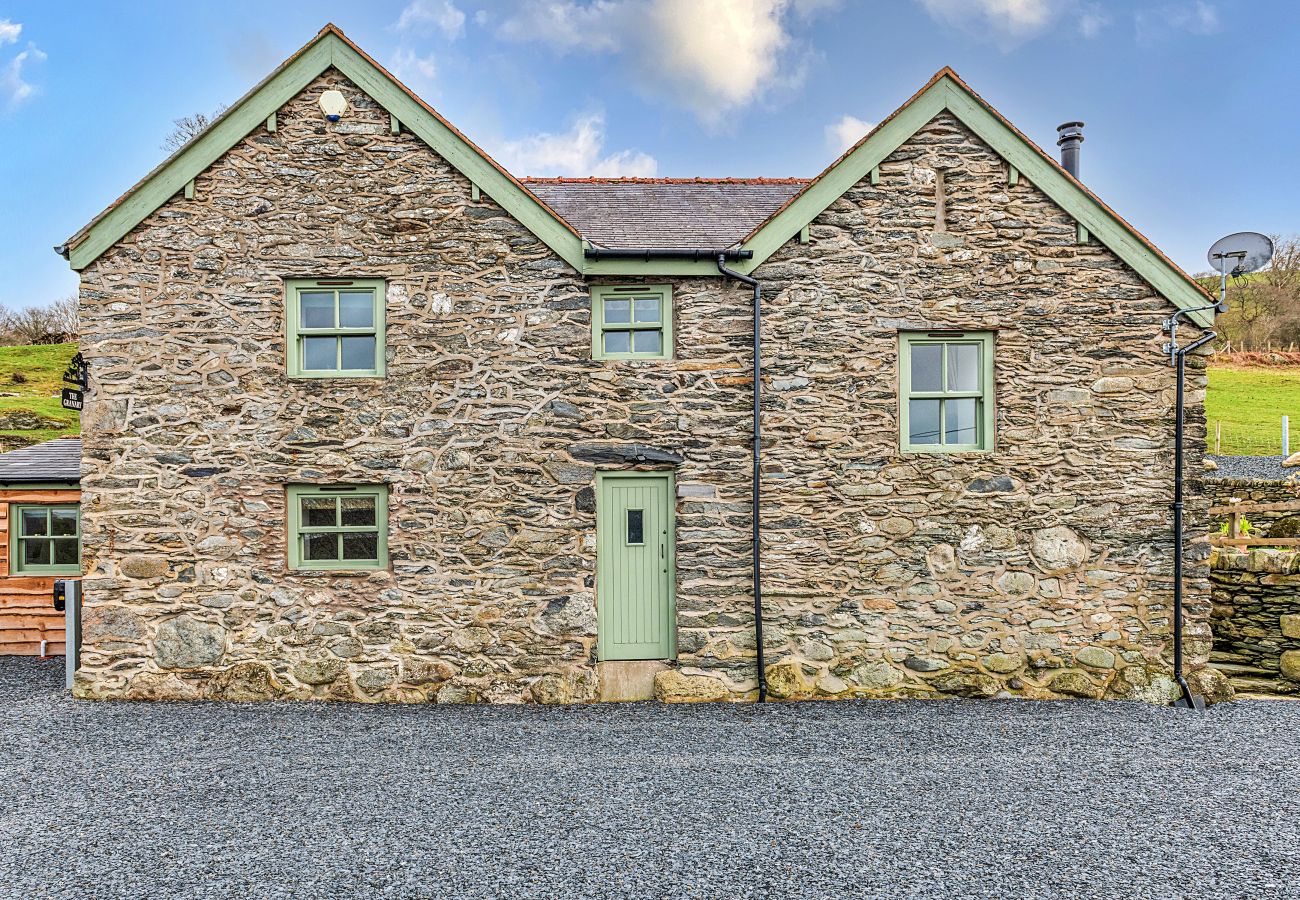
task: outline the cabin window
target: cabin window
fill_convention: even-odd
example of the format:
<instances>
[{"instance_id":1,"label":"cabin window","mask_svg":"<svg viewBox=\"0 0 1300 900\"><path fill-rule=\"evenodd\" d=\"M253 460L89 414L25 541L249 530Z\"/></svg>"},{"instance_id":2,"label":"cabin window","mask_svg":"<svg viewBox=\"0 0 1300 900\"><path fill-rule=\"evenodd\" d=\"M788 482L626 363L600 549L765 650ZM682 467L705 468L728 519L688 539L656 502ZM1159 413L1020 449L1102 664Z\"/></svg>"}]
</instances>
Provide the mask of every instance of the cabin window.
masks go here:
<instances>
[{"instance_id":1,"label":"cabin window","mask_svg":"<svg viewBox=\"0 0 1300 900\"><path fill-rule=\"evenodd\" d=\"M388 521L387 507L388 489L382 485L298 485L289 487L287 492L289 525L288 544L290 569L346 570L383 569L388 565L387 543Z\"/></svg>"},{"instance_id":2,"label":"cabin window","mask_svg":"<svg viewBox=\"0 0 1300 900\"><path fill-rule=\"evenodd\" d=\"M992 449L994 439L993 334L986 332L960 332L931 331L900 333L900 442L902 451L918 453L986 451Z\"/></svg>"},{"instance_id":3,"label":"cabin window","mask_svg":"<svg viewBox=\"0 0 1300 900\"><path fill-rule=\"evenodd\" d=\"M672 355L672 324L671 287L666 285L648 285L626 286L600 285L592 287L592 355L594 359L670 359Z\"/></svg>"},{"instance_id":4,"label":"cabin window","mask_svg":"<svg viewBox=\"0 0 1300 900\"><path fill-rule=\"evenodd\" d=\"M11 542L10 571L15 574L81 575L79 509L78 505L13 505L10 509Z\"/></svg>"},{"instance_id":5,"label":"cabin window","mask_svg":"<svg viewBox=\"0 0 1300 900\"><path fill-rule=\"evenodd\" d=\"M348 378L383 377L385 367L385 293L382 279L340 279L292 280L286 282L288 375L301 378Z\"/></svg>"}]
</instances>

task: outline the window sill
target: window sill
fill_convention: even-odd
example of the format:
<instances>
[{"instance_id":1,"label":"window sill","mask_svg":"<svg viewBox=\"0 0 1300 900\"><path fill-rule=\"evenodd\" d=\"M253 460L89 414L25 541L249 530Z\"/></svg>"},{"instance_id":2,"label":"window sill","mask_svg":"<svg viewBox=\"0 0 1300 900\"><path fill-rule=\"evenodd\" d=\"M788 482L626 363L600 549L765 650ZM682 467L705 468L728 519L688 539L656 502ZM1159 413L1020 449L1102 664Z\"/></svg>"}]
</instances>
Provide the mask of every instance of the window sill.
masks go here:
<instances>
[{"instance_id":1,"label":"window sill","mask_svg":"<svg viewBox=\"0 0 1300 900\"><path fill-rule=\"evenodd\" d=\"M82 577L81 567L73 568L18 569L12 570L10 574L15 577L53 577L57 578Z\"/></svg>"},{"instance_id":2,"label":"window sill","mask_svg":"<svg viewBox=\"0 0 1300 900\"><path fill-rule=\"evenodd\" d=\"M356 374L343 374L332 372L328 373L288 373L287 377L291 380L338 380L342 381L363 380L380 380L386 377L385 373L369 372L360 372Z\"/></svg>"},{"instance_id":3,"label":"window sill","mask_svg":"<svg viewBox=\"0 0 1300 900\"><path fill-rule=\"evenodd\" d=\"M961 456L985 456L993 454L994 450L990 448L967 448L943 449L937 448L910 448L900 449L899 454L903 456L940 456L944 457Z\"/></svg>"},{"instance_id":4,"label":"window sill","mask_svg":"<svg viewBox=\"0 0 1300 900\"><path fill-rule=\"evenodd\" d=\"M343 577L348 578L362 578L381 573L389 573L390 569L386 567L362 568L342 568L338 569L316 568L297 568L289 567L287 573L296 577L321 578Z\"/></svg>"}]
</instances>

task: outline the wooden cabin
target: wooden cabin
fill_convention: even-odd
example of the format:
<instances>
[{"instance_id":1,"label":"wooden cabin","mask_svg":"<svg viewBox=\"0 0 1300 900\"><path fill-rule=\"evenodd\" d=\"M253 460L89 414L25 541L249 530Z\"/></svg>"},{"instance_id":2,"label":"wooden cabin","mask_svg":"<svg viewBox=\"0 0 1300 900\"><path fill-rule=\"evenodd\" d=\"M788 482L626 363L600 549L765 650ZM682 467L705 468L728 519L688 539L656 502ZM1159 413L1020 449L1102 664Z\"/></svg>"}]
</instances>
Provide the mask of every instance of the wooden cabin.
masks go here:
<instances>
[{"instance_id":1,"label":"wooden cabin","mask_svg":"<svg viewBox=\"0 0 1300 900\"><path fill-rule=\"evenodd\" d=\"M81 439L63 438L0 454L0 655L55 655L64 653L64 615L52 606L52 592L55 579L81 577L80 498Z\"/></svg>"}]
</instances>

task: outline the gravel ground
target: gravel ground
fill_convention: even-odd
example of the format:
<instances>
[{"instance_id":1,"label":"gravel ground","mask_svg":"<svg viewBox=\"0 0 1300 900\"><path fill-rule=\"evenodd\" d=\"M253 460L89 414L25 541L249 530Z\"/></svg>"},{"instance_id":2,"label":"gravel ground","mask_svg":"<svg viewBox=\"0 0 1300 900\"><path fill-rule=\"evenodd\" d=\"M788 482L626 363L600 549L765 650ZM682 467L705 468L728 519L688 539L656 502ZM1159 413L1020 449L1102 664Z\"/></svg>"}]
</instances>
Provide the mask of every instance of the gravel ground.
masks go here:
<instances>
[{"instance_id":1,"label":"gravel ground","mask_svg":"<svg viewBox=\"0 0 1300 900\"><path fill-rule=\"evenodd\" d=\"M6 897L150 898L281 897L797 897L1268 898L1300 896L1300 702L1238 702L1201 713L1120 703L946 702L820 703L756 706L418 707L297 704L146 704L77 702L60 693L62 664L0 657L0 894Z\"/></svg>"},{"instance_id":2,"label":"gravel ground","mask_svg":"<svg viewBox=\"0 0 1300 900\"><path fill-rule=\"evenodd\" d=\"M1219 466L1218 470L1204 472L1206 478L1260 479L1265 480L1282 480L1296 475L1299 470L1282 468L1281 463L1284 456L1228 456L1207 454L1206 458L1213 460Z\"/></svg>"}]
</instances>

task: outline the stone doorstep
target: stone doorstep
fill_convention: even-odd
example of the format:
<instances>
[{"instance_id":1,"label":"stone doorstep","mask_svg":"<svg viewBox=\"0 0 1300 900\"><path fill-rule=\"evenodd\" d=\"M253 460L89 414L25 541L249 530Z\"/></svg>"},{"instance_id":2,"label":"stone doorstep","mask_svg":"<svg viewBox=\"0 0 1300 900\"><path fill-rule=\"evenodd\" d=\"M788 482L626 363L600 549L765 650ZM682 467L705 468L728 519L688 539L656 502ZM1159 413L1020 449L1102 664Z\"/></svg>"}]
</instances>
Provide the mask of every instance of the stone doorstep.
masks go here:
<instances>
[{"instance_id":1,"label":"stone doorstep","mask_svg":"<svg viewBox=\"0 0 1300 900\"><path fill-rule=\"evenodd\" d=\"M599 686L599 701L604 702L629 702L655 699L654 689L655 675L669 668L668 662L658 660L618 660L598 662L597 667Z\"/></svg>"}]
</instances>

